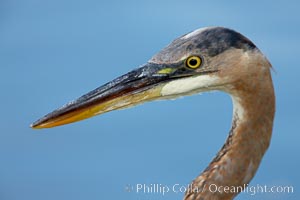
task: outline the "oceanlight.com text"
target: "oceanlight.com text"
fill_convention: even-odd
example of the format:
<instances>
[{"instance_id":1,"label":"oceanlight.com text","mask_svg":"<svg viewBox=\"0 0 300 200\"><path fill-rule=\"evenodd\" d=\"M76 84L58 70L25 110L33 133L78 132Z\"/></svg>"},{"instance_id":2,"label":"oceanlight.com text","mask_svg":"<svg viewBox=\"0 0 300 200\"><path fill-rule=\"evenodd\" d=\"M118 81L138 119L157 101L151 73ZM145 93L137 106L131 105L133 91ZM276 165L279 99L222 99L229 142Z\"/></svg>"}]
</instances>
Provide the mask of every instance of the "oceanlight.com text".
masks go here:
<instances>
[{"instance_id":1,"label":"oceanlight.com text","mask_svg":"<svg viewBox=\"0 0 300 200\"><path fill-rule=\"evenodd\" d=\"M146 184L139 183L131 185L131 184L126 185L125 189L127 192L131 192L139 194L165 195L169 193L183 193L190 192L199 193L203 192L220 193L245 193L251 195L255 195L259 193L294 193L294 186L275 185L271 186L258 184L254 185L245 184L241 186L225 186L213 184L207 185L202 186L204 187L199 188L195 186L191 185L184 185L176 183L171 185L163 184Z\"/></svg>"}]
</instances>

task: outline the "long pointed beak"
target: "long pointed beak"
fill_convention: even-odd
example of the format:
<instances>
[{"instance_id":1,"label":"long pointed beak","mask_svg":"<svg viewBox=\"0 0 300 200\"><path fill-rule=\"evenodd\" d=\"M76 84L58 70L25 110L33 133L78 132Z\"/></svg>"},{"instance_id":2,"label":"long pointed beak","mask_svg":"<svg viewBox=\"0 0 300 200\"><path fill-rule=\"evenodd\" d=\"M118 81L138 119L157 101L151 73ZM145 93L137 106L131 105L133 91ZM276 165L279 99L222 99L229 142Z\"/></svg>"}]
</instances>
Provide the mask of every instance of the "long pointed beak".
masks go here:
<instances>
[{"instance_id":1,"label":"long pointed beak","mask_svg":"<svg viewBox=\"0 0 300 200\"><path fill-rule=\"evenodd\" d=\"M164 74L156 73L165 68L161 65L148 63L143 66L128 73L90 92L54 111L46 115L32 124L31 125L32 128L48 128L62 125L75 122L107 112L136 105L137 104L161 98L161 90L166 80L170 80L170 77Z\"/></svg>"}]
</instances>

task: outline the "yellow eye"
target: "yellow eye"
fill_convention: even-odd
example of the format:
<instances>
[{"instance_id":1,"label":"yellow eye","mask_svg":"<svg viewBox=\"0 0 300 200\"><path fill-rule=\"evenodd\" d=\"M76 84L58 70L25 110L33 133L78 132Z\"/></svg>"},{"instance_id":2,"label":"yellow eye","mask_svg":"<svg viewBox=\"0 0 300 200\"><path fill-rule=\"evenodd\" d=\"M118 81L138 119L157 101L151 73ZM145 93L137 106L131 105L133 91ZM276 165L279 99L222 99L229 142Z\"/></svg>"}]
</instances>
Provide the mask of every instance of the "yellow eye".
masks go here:
<instances>
[{"instance_id":1,"label":"yellow eye","mask_svg":"<svg viewBox=\"0 0 300 200\"><path fill-rule=\"evenodd\" d=\"M192 69L196 69L196 68L200 67L201 63L202 63L202 59L198 56L189 56L191 57L187 58L186 62L186 66Z\"/></svg>"}]
</instances>

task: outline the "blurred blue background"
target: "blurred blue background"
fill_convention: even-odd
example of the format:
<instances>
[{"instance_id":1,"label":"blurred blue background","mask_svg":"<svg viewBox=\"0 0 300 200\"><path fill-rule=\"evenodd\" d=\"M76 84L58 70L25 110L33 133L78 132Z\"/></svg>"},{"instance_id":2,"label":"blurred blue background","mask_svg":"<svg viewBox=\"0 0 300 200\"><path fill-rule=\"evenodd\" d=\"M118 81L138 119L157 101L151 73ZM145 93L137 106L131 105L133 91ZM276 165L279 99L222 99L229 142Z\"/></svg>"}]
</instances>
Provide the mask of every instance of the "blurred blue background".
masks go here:
<instances>
[{"instance_id":1,"label":"blurred blue background","mask_svg":"<svg viewBox=\"0 0 300 200\"><path fill-rule=\"evenodd\" d=\"M237 199L299 199L300 176L299 169L299 121L300 84L297 82L300 74L299 61L300 28L299 1L226 1L126 1L99 1L93 0L79 1L1 0L0 5L0 84L1 88L0 161L0 200L45 200L124 199L182 199L183 194L144 194L125 191L125 185L141 183L149 184L157 183L171 185L178 183L182 185L187 184L205 168L222 145L230 128L232 109L230 96L217 92L183 98L175 101L164 101L148 103L134 108L110 113L77 123L51 129L33 130L29 128L29 124L61 105L144 63L154 54L177 37L198 28L208 26L223 26L235 29L247 36L263 51L273 64L275 71L273 75L277 99L277 109L272 143L251 185L286 186L294 186L294 193L262 193L252 196L243 192Z\"/></svg>"}]
</instances>

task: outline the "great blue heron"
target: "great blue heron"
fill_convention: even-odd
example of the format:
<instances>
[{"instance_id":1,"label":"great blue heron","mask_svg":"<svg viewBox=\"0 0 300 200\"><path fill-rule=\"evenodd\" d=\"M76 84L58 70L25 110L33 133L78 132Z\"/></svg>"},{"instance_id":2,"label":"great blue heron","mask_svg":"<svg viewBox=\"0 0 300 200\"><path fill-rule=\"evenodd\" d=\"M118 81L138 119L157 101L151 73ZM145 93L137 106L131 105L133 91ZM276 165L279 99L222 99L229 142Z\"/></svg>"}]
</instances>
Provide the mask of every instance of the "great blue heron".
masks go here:
<instances>
[{"instance_id":1,"label":"great blue heron","mask_svg":"<svg viewBox=\"0 0 300 200\"><path fill-rule=\"evenodd\" d=\"M218 90L226 92L231 96L233 104L233 113L232 126L227 139L224 145L209 165L192 183L192 189L186 192L185 199L189 200L216 199L232 199L242 190L211 192L208 187L212 184L222 187L243 187L248 184L255 174L263 156L269 145L271 137L275 110L275 98L270 69L271 65L267 59L255 45L248 38L233 30L220 27L209 27L199 29L182 36L174 41L155 55L144 65L88 93L45 116L32 124L31 128L48 128L78 121L110 111L131 106L158 99L173 99L180 96L213 90Z\"/></svg>"}]
</instances>

